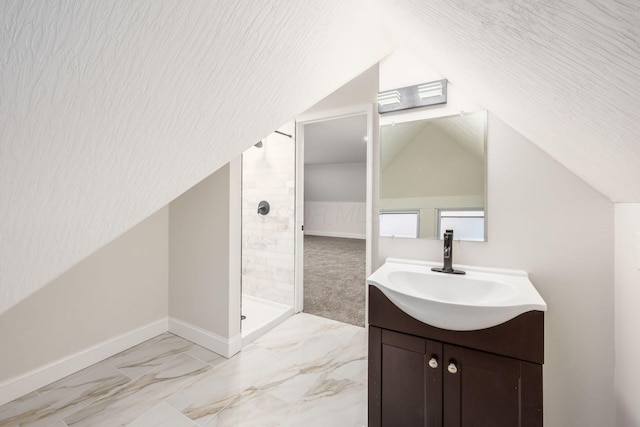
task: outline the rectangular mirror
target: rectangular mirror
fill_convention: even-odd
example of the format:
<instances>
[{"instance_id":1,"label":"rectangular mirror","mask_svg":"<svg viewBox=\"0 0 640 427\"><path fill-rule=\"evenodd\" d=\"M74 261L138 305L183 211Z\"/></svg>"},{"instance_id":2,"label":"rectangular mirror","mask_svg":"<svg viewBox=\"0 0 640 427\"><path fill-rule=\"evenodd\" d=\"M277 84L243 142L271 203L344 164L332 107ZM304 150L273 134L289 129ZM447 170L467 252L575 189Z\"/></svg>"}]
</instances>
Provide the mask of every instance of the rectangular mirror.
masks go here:
<instances>
[{"instance_id":1,"label":"rectangular mirror","mask_svg":"<svg viewBox=\"0 0 640 427\"><path fill-rule=\"evenodd\" d=\"M453 229L455 240L486 241L486 141L487 115L485 111L394 124L381 127L380 199L380 236L414 238L441 239L445 229Z\"/></svg>"}]
</instances>

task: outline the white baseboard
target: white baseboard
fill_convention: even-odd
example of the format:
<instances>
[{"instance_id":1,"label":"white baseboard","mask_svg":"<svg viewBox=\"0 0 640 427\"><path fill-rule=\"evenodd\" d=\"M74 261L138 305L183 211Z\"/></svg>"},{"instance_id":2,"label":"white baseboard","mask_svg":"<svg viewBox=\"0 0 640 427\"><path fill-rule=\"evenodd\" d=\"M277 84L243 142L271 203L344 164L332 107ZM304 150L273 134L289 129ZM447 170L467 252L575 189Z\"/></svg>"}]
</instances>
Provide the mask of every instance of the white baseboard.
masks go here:
<instances>
[{"instance_id":1,"label":"white baseboard","mask_svg":"<svg viewBox=\"0 0 640 427\"><path fill-rule=\"evenodd\" d=\"M242 341L240 334L229 339L224 338L218 335L194 325L174 318L169 318L169 330L170 332L227 358L229 358L241 351Z\"/></svg>"},{"instance_id":2,"label":"white baseboard","mask_svg":"<svg viewBox=\"0 0 640 427\"><path fill-rule=\"evenodd\" d=\"M366 239L366 234L350 233L335 232L321 231L305 230L303 234L308 235L327 237L349 238L356 239Z\"/></svg>"},{"instance_id":3,"label":"white baseboard","mask_svg":"<svg viewBox=\"0 0 640 427\"><path fill-rule=\"evenodd\" d=\"M24 395L32 392L101 361L163 333L168 330L168 319L164 318L147 325L108 340L84 350L80 351L56 361L0 383L0 405L7 403Z\"/></svg>"}]
</instances>

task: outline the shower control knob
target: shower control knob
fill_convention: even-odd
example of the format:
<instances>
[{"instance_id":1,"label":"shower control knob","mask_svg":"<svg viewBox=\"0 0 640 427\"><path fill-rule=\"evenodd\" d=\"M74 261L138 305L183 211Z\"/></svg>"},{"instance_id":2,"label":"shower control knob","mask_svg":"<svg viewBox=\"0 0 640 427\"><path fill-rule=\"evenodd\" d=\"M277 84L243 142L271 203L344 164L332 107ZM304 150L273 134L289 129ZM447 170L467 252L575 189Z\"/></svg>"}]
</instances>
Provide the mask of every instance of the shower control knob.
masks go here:
<instances>
[{"instance_id":1,"label":"shower control knob","mask_svg":"<svg viewBox=\"0 0 640 427\"><path fill-rule=\"evenodd\" d=\"M453 362L451 362L448 366L447 370L452 374L456 374L458 371L456 364Z\"/></svg>"},{"instance_id":2,"label":"shower control knob","mask_svg":"<svg viewBox=\"0 0 640 427\"><path fill-rule=\"evenodd\" d=\"M433 368L434 369L438 367L438 362L436 358L434 357L432 357L429 361L428 363L429 367Z\"/></svg>"},{"instance_id":3,"label":"shower control knob","mask_svg":"<svg viewBox=\"0 0 640 427\"><path fill-rule=\"evenodd\" d=\"M261 201L258 206L257 213L260 215L266 215L268 214L270 210L270 206L268 202L266 201Z\"/></svg>"}]
</instances>

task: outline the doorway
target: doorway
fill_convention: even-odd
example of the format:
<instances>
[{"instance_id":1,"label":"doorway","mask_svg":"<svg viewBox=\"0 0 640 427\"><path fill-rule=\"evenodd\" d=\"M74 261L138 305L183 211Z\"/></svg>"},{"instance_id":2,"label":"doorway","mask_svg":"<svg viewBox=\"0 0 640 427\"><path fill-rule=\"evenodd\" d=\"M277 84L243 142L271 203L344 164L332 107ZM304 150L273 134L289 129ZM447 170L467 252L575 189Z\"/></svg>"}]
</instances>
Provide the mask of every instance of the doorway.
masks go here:
<instances>
[{"instance_id":1,"label":"doorway","mask_svg":"<svg viewBox=\"0 0 640 427\"><path fill-rule=\"evenodd\" d=\"M366 280L372 269L371 255L373 244L371 237L372 226L371 221L373 182L373 106L365 105L302 118L297 121L296 166L296 310L363 327L367 322L366 305L367 301Z\"/></svg>"}]
</instances>

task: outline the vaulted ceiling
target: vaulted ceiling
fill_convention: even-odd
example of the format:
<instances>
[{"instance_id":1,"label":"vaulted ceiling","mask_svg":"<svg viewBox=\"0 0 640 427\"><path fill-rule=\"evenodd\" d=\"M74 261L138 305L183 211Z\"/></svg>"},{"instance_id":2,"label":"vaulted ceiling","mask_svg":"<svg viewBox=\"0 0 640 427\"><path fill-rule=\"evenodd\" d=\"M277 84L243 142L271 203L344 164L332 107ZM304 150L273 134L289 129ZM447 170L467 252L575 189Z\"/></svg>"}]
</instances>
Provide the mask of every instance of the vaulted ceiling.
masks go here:
<instances>
[{"instance_id":1,"label":"vaulted ceiling","mask_svg":"<svg viewBox=\"0 0 640 427\"><path fill-rule=\"evenodd\" d=\"M464 93L499 117L614 202L640 202L640 2L633 0L554 0L550 1L504 0L475 1L471 0L389 0L381 3L394 35L427 63L462 89Z\"/></svg>"},{"instance_id":2,"label":"vaulted ceiling","mask_svg":"<svg viewBox=\"0 0 640 427\"><path fill-rule=\"evenodd\" d=\"M613 201L640 202L640 14L636 0L473 1L419 0L322 0L268 0L257 2L153 0L80 2L25 0L7 0L0 4L0 235L0 314L167 203L273 130L302 112L391 52L396 44L407 47L481 105L490 110Z\"/></svg>"},{"instance_id":3,"label":"vaulted ceiling","mask_svg":"<svg viewBox=\"0 0 640 427\"><path fill-rule=\"evenodd\" d=\"M390 39L370 27L377 19L367 1L317 0L286 1L282 0L247 1L115 0L81 2L28 0L0 1L0 314L162 207L234 157L371 66L393 50Z\"/></svg>"}]
</instances>

